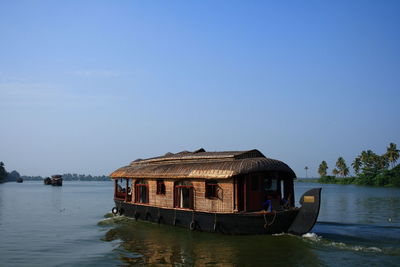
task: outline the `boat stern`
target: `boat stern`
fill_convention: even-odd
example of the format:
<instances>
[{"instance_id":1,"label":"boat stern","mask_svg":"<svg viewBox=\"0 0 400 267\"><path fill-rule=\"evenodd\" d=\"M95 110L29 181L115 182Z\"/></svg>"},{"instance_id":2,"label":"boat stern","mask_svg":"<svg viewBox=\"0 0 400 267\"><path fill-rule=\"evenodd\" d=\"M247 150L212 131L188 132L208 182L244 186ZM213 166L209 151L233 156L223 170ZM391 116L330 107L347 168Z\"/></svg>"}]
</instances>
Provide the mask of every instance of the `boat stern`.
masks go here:
<instances>
[{"instance_id":1,"label":"boat stern","mask_svg":"<svg viewBox=\"0 0 400 267\"><path fill-rule=\"evenodd\" d=\"M300 199L301 208L300 208L299 212L291 225L288 230L288 232L293 234L300 235L304 234L308 232L312 229L316 222L319 214L320 206L320 200L321 192L322 188L314 188L304 193Z\"/></svg>"}]
</instances>

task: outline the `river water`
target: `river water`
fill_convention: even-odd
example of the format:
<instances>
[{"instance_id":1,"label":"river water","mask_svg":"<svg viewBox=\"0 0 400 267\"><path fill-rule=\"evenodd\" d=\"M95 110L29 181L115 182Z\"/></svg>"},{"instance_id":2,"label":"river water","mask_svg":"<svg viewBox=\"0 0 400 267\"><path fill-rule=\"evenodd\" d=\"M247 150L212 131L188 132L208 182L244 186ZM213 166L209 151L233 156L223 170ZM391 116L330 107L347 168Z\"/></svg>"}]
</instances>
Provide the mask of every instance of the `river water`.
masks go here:
<instances>
[{"instance_id":1,"label":"river water","mask_svg":"<svg viewBox=\"0 0 400 267\"><path fill-rule=\"evenodd\" d=\"M317 223L310 233L303 236L295 236L284 234L269 236L230 236L218 234L195 232L170 226L135 221L126 217L111 216L110 211L113 206L113 184L109 182L65 182L62 187L45 186L40 182L25 182L21 184L11 183L0 184L0 266L135 266L139 265L174 266L322 266L400 266L400 189L363 187L350 185L324 185L309 183L295 183L297 199L307 190L314 187L322 187L321 212Z\"/></svg>"}]
</instances>

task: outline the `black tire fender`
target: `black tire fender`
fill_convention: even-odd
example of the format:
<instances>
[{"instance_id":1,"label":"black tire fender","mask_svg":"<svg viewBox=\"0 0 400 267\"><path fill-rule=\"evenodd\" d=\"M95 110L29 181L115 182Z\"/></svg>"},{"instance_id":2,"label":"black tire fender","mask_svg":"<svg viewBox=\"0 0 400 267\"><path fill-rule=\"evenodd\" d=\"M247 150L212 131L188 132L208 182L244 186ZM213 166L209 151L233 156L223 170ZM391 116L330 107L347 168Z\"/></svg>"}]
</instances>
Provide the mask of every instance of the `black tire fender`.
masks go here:
<instances>
[{"instance_id":1,"label":"black tire fender","mask_svg":"<svg viewBox=\"0 0 400 267\"><path fill-rule=\"evenodd\" d=\"M192 221L189 226L189 229L192 231L196 229L196 222L194 221Z\"/></svg>"},{"instance_id":2,"label":"black tire fender","mask_svg":"<svg viewBox=\"0 0 400 267\"><path fill-rule=\"evenodd\" d=\"M112 210L111 210L114 215L117 215L118 213L118 208L117 207L113 207Z\"/></svg>"}]
</instances>

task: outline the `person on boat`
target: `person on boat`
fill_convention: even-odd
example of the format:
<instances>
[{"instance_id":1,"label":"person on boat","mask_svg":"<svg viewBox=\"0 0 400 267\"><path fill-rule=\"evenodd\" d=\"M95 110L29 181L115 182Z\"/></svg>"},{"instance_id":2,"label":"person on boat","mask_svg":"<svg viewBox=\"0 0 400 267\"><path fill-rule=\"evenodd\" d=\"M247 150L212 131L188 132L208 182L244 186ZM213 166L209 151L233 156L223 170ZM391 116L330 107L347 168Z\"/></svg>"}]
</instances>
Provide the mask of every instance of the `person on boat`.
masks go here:
<instances>
[{"instance_id":1,"label":"person on boat","mask_svg":"<svg viewBox=\"0 0 400 267\"><path fill-rule=\"evenodd\" d=\"M118 186L117 191L119 192L123 192L123 189L121 185L119 183Z\"/></svg>"},{"instance_id":2,"label":"person on boat","mask_svg":"<svg viewBox=\"0 0 400 267\"><path fill-rule=\"evenodd\" d=\"M267 199L263 204L263 207L265 211L271 212L272 210L271 200Z\"/></svg>"}]
</instances>

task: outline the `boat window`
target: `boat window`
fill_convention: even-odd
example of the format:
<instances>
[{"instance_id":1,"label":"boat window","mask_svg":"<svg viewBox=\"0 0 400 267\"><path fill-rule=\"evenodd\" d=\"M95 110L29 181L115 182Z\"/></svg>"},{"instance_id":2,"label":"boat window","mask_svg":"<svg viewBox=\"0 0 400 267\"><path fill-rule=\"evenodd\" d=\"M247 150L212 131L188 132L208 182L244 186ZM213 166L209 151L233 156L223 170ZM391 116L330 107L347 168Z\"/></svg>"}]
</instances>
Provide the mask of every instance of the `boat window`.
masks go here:
<instances>
[{"instance_id":1,"label":"boat window","mask_svg":"<svg viewBox=\"0 0 400 267\"><path fill-rule=\"evenodd\" d=\"M132 179L127 179L127 191L126 189L127 193L127 197L126 200L130 202L131 200L132 202Z\"/></svg>"},{"instance_id":2,"label":"boat window","mask_svg":"<svg viewBox=\"0 0 400 267\"><path fill-rule=\"evenodd\" d=\"M174 206L180 208L194 209L194 191L193 186L190 182L186 181L183 181L175 183L174 196Z\"/></svg>"},{"instance_id":3,"label":"boat window","mask_svg":"<svg viewBox=\"0 0 400 267\"><path fill-rule=\"evenodd\" d=\"M123 178L117 180L117 192L124 193L126 192L126 179L121 179Z\"/></svg>"},{"instance_id":4,"label":"boat window","mask_svg":"<svg viewBox=\"0 0 400 267\"><path fill-rule=\"evenodd\" d=\"M277 179L265 178L264 179L264 188L265 192L276 192L278 189L278 183Z\"/></svg>"},{"instance_id":5,"label":"boat window","mask_svg":"<svg viewBox=\"0 0 400 267\"><path fill-rule=\"evenodd\" d=\"M141 180L137 180L135 184L135 202L140 203L147 203L149 202L148 195L148 182L143 179L139 179Z\"/></svg>"},{"instance_id":6,"label":"boat window","mask_svg":"<svg viewBox=\"0 0 400 267\"><path fill-rule=\"evenodd\" d=\"M205 197L208 198L218 198L218 193L219 187L217 181L213 180L207 180L205 183Z\"/></svg>"},{"instance_id":7,"label":"boat window","mask_svg":"<svg viewBox=\"0 0 400 267\"><path fill-rule=\"evenodd\" d=\"M166 190L164 182L164 180L160 179L158 179L157 182L157 189L156 193L159 195L165 195Z\"/></svg>"},{"instance_id":8,"label":"boat window","mask_svg":"<svg viewBox=\"0 0 400 267\"><path fill-rule=\"evenodd\" d=\"M126 179L124 179L120 178L115 180L115 196L116 198L125 199L126 193Z\"/></svg>"}]
</instances>

